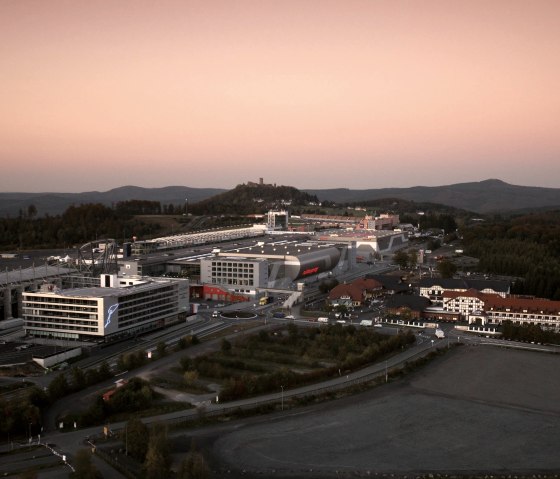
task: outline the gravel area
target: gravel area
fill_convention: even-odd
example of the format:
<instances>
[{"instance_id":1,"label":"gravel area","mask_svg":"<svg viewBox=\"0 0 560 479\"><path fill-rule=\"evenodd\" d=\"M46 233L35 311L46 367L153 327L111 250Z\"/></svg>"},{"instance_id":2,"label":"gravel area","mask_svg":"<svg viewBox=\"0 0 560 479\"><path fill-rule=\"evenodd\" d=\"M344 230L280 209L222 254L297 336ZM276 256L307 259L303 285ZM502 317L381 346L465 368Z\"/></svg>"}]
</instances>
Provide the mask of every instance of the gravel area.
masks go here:
<instances>
[{"instance_id":1,"label":"gravel area","mask_svg":"<svg viewBox=\"0 0 560 479\"><path fill-rule=\"evenodd\" d=\"M242 472L245 477L338 477L342 476L363 477L378 474L393 474L400 476L431 473L456 475L505 474L527 475L560 472L560 379L558 375L560 356L494 347L473 346L457 348L407 379L361 394L312 408L288 410L284 416L275 415L257 424L247 423L220 435L213 444L212 456L222 462L223 477L235 477Z\"/></svg>"}]
</instances>

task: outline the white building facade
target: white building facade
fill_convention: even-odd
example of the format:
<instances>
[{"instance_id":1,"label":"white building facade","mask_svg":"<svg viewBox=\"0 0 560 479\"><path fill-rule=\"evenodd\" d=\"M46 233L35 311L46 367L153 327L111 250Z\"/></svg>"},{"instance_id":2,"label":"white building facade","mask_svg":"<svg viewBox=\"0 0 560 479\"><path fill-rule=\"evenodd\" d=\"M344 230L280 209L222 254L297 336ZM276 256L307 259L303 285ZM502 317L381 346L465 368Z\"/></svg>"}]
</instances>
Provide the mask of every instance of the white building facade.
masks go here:
<instances>
[{"instance_id":1,"label":"white building facade","mask_svg":"<svg viewBox=\"0 0 560 479\"><path fill-rule=\"evenodd\" d=\"M118 278L114 275L102 275L99 287L80 288L63 290L45 288L41 291L23 294L23 308L24 328L28 336L74 340L99 340L110 341L162 327L178 321L187 314L189 307L189 285L188 280L132 278Z\"/></svg>"},{"instance_id":2,"label":"white building facade","mask_svg":"<svg viewBox=\"0 0 560 479\"><path fill-rule=\"evenodd\" d=\"M221 256L215 256L201 259L200 263L201 267L200 272L201 283L208 284L221 285L235 292L240 293L254 295L259 288L266 288L268 285L268 260L264 259L244 258Z\"/></svg>"}]
</instances>

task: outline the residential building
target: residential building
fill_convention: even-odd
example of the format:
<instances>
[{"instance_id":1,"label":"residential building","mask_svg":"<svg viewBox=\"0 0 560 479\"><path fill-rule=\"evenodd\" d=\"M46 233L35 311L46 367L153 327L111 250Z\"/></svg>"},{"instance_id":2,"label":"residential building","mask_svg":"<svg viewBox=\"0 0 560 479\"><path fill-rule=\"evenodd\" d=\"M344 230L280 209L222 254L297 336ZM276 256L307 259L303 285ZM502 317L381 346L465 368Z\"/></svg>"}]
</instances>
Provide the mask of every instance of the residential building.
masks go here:
<instances>
[{"instance_id":1,"label":"residential building","mask_svg":"<svg viewBox=\"0 0 560 479\"><path fill-rule=\"evenodd\" d=\"M329 292L328 299L331 305L334 306L343 305L349 307L360 307L367 301L382 294L383 290L382 284L375 280L361 278L347 284L340 284L336 286Z\"/></svg>"},{"instance_id":2,"label":"residential building","mask_svg":"<svg viewBox=\"0 0 560 479\"><path fill-rule=\"evenodd\" d=\"M420 295L429 298L433 304L442 306L443 302L443 293L447 291L465 292L471 288L483 293L496 294L503 297L510 293L510 284L508 281L496 280L480 280L460 278L422 278L419 283L419 291Z\"/></svg>"}]
</instances>

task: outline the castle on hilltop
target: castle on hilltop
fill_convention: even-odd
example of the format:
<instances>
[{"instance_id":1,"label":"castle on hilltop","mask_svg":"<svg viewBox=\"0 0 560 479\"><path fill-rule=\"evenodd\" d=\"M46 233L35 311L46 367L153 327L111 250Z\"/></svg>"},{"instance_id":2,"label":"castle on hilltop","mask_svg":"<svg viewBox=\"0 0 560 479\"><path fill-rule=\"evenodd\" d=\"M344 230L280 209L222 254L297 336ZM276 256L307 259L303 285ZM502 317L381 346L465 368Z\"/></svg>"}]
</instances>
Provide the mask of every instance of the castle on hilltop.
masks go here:
<instances>
[{"instance_id":1,"label":"castle on hilltop","mask_svg":"<svg viewBox=\"0 0 560 479\"><path fill-rule=\"evenodd\" d=\"M247 182L247 186L253 187L264 186L271 186L276 187L276 184L264 184L263 177L259 178L259 182L257 183L249 181Z\"/></svg>"}]
</instances>

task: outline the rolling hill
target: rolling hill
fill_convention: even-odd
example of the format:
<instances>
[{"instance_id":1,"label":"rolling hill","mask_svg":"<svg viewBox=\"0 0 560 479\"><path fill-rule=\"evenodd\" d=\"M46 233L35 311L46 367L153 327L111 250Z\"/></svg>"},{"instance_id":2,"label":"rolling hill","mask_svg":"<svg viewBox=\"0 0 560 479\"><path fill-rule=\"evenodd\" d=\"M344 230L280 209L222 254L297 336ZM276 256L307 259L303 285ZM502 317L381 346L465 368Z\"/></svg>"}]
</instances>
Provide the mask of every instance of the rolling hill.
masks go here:
<instances>
[{"instance_id":1,"label":"rolling hill","mask_svg":"<svg viewBox=\"0 0 560 479\"><path fill-rule=\"evenodd\" d=\"M337 189L309 190L302 190L308 193L317 196L321 202L326 200L338 203L352 203L383 198L398 198L418 202L426 202L442 204L480 213L502 212L548 208L560 208L560 189L512 185L496 179L490 179L483 181L432 187L419 186L407 188L390 188L363 190Z\"/></svg>"},{"instance_id":2,"label":"rolling hill","mask_svg":"<svg viewBox=\"0 0 560 479\"><path fill-rule=\"evenodd\" d=\"M124 186L104 192L97 191L77 193L0 193L0 215L16 216L20 210L26 211L30 204L35 205L39 216L61 214L72 204L77 205L91 203L99 203L109 206L119 201L136 200L158 201L163 204L183 205L188 198L189 205L214 196L227 190L214 188L193 188L182 186L172 186L160 188L145 188L134 186Z\"/></svg>"},{"instance_id":3,"label":"rolling hill","mask_svg":"<svg viewBox=\"0 0 560 479\"><path fill-rule=\"evenodd\" d=\"M331 201L337 203L357 203L386 198L397 198L422 203L436 203L479 213L527 211L560 208L560 189L512 185L496 179L431 187L419 186L407 188L391 188L356 190L343 188L335 189L312 189L283 191L286 200L292 199L297 202L307 196L307 200L315 196L321 201ZM235 204L235 198L244 192L237 189L229 190L214 188L193 188L182 186L172 186L161 188L145 188L133 186L124 186L106 192L62 193L0 193L0 214L4 216L16 216L20 210L25 212L30 204L35 205L39 216L61 214L68 206L89 203L100 203L109 206L119 201L132 200L143 200L158 201L163 204L183 205L188 197L189 206L207 200L206 205L223 201ZM263 190L260 196L267 196ZM281 191L276 189L275 194Z\"/></svg>"}]
</instances>

